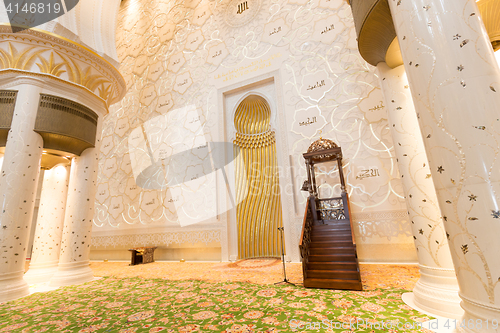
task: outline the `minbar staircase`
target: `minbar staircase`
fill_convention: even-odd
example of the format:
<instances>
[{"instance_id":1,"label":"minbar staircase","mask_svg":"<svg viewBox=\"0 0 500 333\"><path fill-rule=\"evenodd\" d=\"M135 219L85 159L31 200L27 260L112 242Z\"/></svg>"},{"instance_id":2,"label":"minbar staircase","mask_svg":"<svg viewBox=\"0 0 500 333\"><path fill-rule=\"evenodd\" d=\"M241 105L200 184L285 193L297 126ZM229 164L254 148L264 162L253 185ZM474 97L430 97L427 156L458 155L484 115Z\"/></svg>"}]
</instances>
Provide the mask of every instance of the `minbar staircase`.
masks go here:
<instances>
[{"instance_id":1,"label":"minbar staircase","mask_svg":"<svg viewBox=\"0 0 500 333\"><path fill-rule=\"evenodd\" d=\"M304 287L349 290L362 290L361 280L356 250L347 208L347 198L345 193L342 198L335 198L343 204L333 209L322 209L321 201L310 196L304 218L304 223L300 245L303 267ZM333 211L341 211L341 215L330 213ZM333 216L338 219L320 219Z\"/></svg>"}]
</instances>

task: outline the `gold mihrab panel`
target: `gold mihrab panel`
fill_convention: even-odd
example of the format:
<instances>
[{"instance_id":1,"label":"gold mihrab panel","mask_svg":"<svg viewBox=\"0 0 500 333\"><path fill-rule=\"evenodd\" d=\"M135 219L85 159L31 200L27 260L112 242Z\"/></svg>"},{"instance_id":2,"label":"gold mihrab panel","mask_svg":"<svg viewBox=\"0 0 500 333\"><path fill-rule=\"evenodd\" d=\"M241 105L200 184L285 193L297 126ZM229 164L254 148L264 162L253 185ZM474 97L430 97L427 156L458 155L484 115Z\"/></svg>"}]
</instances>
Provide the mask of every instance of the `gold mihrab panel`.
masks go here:
<instances>
[{"instance_id":1,"label":"gold mihrab panel","mask_svg":"<svg viewBox=\"0 0 500 333\"><path fill-rule=\"evenodd\" d=\"M266 257L280 257L281 240L277 228L283 226L282 219L281 202L276 154L275 133L270 130L271 111L267 102L260 96L250 95L241 102L236 111L234 121L237 132L234 142L235 156L241 154L241 158L236 159L236 173L237 211L238 244L239 258Z\"/></svg>"}]
</instances>

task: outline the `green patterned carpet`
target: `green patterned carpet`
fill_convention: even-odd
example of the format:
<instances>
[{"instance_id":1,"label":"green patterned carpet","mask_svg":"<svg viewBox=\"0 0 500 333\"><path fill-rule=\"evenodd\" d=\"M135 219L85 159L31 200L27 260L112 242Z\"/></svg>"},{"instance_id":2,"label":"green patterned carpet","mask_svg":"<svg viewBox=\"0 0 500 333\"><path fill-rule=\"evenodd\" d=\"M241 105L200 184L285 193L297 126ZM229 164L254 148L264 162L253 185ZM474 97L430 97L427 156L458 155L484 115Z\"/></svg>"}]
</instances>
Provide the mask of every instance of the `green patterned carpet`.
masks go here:
<instances>
[{"instance_id":1,"label":"green patterned carpet","mask_svg":"<svg viewBox=\"0 0 500 333\"><path fill-rule=\"evenodd\" d=\"M242 283L211 283L200 281L175 281L132 278L121 279L113 278L104 278L87 284L67 287L45 293L37 293L25 298L0 305L0 332L193 332L386 332L423 332L428 330L417 328L417 322L427 321L431 318L406 306L401 299L401 294L406 290L374 290L359 292L305 289L301 287L265 285ZM413 328L402 328L405 323Z\"/></svg>"}]
</instances>

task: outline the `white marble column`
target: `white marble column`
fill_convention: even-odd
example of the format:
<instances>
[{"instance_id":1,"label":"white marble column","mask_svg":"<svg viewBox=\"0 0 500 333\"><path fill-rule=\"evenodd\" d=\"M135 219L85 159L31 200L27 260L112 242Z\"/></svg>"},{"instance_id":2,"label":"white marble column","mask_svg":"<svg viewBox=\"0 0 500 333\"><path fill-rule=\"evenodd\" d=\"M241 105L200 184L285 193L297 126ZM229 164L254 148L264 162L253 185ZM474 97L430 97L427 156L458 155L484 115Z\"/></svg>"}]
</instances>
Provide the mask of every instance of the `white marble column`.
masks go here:
<instances>
[{"instance_id":1,"label":"white marble column","mask_svg":"<svg viewBox=\"0 0 500 333\"><path fill-rule=\"evenodd\" d=\"M44 172L41 196L34 238L33 251L28 272L24 276L24 280L29 284L41 283L48 282L57 270L59 261L59 257L65 213L70 167L60 165Z\"/></svg>"},{"instance_id":2,"label":"white marble column","mask_svg":"<svg viewBox=\"0 0 500 333\"><path fill-rule=\"evenodd\" d=\"M460 289L461 304L465 311L463 327L457 327L462 332L500 332L491 325L492 320L500 320L500 263L498 256L500 249L498 238L500 231L500 111L500 72L474 0L441 1L437 0L388 0L393 18L422 133L439 204L442 214Z\"/></svg>"},{"instance_id":3,"label":"white marble column","mask_svg":"<svg viewBox=\"0 0 500 333\"><path fill-rule=\"evenodd\" d=\"M74 157L72 161L64 223L58 269L50 281L50 286L63 286L87 282L93 280L93 273L89 266L90 248L91 240L92 222L94 215L94 207L96 188L98 165L102 119L100 117L98 122L95 148L89 148L83 151L81 156Z\"/></svg>"},{"instance_id":4,"label":"white marble column","mask_svg":"<svg viewBox=\"0 0 500 333\"><path fill-rule=\"evenodd\" d=\"M23 279L25 267L26 256L35 201L36 191L40 169L40 165L43 143L41 136L33 131L37 112L41 88L35 85L24 84L17 87L18 91L17 100L5 150L0 180L0 303L25 296L29 294L28 284Z\"/></svg>"},{"instance_id":5,"label":"white marble column","mask_svg":"<svg viewBox=\"0 0 500 333\"><path fill-rule=\"evenodd\" d=\"M458 285L443 223L424 145L404 66L399 66L393 70L381 61L377 66L380 82L385 99L389 125L392 134L398 165L400 172L417 252L421 276L412 293L403 294L403 299L409 303L435 315L459 319L463 314L458 293Z\"/></svg>"}]
</instances>

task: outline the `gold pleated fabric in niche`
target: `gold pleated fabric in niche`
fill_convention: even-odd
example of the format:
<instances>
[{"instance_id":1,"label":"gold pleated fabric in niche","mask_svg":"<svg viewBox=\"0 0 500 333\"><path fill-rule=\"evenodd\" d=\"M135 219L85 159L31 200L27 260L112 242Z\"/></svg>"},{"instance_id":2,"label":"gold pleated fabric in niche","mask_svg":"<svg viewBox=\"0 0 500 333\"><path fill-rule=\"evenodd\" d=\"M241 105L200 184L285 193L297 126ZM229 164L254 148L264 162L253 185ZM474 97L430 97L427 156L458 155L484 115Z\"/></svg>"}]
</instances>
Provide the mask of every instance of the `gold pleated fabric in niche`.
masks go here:
<instances>
[{"instance_id":1,"label":"gold pleated fabric in niche","mask_svg":"<svg viewBox=\"0 0 500 333\"><path fill-rule=\"evenodd\" d=\"M243 100L236 109L234 122L237 133L234 142L235 156L240 156L236 161L236 192L238 205L237 211L238 247L240 259L262 257L279 257L281 253L281 241L277 228L283 225L275 140L275 132L270 130L271 111L269 105L262 97L255 95L250 95Z\"/></svg>"}]
</instances>

